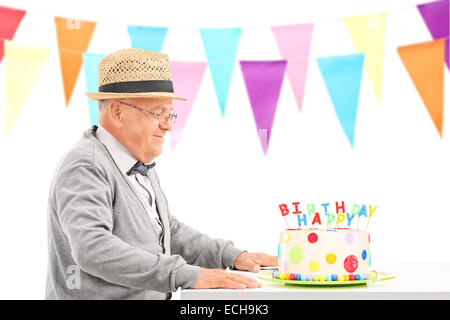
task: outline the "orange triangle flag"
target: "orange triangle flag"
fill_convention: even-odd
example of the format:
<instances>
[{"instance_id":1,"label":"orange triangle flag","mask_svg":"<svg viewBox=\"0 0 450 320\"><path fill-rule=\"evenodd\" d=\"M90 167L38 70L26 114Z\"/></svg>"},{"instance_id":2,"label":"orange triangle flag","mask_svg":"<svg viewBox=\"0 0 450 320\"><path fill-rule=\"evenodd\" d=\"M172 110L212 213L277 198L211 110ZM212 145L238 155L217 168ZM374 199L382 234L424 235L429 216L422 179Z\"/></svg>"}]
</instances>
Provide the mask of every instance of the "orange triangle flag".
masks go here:
<instances>
[{"instance_id":1,"label":"orange triangle flag","mask_svg":"<svg viewBox=\"0 0 450 320\"><path fill-rule=\"evenodd\" d=\"M443 128L443 112L444 90L444 51L445 39L438 39L431 41L398 47L398 53L414 84L437 130L442 138Z\"/></svg>"},{"instance_id":2,"label":"orange triangle flag","mask_svg":"<svg viewBox=\"0 0 450 320\"><path fill-rule=\"evenodd\" d=\"M55 21L59 52L62 76L63 81L66 107L68 106L73 90L83 62L82 57L83 52L87 51L96 23L94 22L55 17Z\"/></svg>"}]
</instances>

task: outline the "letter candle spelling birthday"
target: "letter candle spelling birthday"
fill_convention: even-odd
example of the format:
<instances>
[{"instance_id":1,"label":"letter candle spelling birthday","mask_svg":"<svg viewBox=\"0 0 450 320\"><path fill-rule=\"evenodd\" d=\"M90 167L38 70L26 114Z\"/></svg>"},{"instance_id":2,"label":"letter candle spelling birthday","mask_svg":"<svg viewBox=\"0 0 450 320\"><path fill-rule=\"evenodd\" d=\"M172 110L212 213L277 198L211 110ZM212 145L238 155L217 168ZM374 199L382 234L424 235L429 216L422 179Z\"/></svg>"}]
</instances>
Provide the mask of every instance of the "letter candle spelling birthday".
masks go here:
<instances>
[{"instance_id":1,"label":"letter candle spelling birthday","mask_svg":"<svg viewBox=\"0 0 450 320\"><path fill-rule=\"evenodd\" d=\"M320 205L324 208L324 212L326 217L327 225L327 230L328 228L329 223L328 220L328 212L327 208L329 204L330 203L323 203Z\"/></svg>"},{"instance_id":2,"label":"letter candle spelling birthday","mask_svg":"<svg viewBox=\"0 0 450 320\"><path fill-rule=\"evenodd\" d=\"M287 229L289 229L289 225L287 220L286 217L289 213L289 210L286 204L280 204L279 207L283 217L287 226Z\"/></svg>"},{"instance_id":3,"label":"letter candle spelling birthday","mask_svg":"<svg viewBox=\"0 0 450 320\"><path fill-rule=\"evenodd\" d=\"M346 229L350 229L353 221L357 220L357 225L355 230L360 230L360 218L362 214L368 219L364 231L367 231L368 226L372 216L376 210L377 206L368 205L368 211L366 204L353 203L350 213L345 211L345 201L335 201L336 212L334 213L330 212L329 207L330 203L321 203L319 207L312 203L296 201L292 203L292 212L286 203L279 204L279 209L289 230L290 228L288 220L289 213L295 216L300 230L303 227L317 228L322 226L322 218L325 218L326 222L326 230ZM307 210L304 214L301 209L301 203L306 203L306 207L302 208ZM346 220L347 228L342 228L341 225ZM354 219L357 215L359 219ZM331 223L335 222L334 225Z\"/></svg>"}]
</instances>

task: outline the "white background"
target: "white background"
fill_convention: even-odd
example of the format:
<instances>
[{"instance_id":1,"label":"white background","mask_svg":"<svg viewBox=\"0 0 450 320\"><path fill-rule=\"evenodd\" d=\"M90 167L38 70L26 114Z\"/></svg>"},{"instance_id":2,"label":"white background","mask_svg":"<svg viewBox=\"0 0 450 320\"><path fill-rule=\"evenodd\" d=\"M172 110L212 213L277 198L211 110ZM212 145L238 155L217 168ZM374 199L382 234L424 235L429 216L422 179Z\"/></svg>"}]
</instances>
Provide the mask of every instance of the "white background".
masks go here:
<instances>
[{"instance_id":1,"label":"white background","mask_svg":"<svg viewBox=\"0 0 450 320\"><path fill-rule=\"evenodd\" d=\"M69 107L65 108L53 15L98 21L89 48L89 52L105 54L130 46L126 24L170 27L162 50L173 60L207 61L197 27L244 27L237 54L237 60L281 59L269 26L315 22L302 113L299 112L287 76L283 82L267 156L263 155L241 71L237 61L232 76L225 116L221 116L210 73L207 69L180 142L173 153L167 140L156 167L172 213L188 224L215 237L232 239L237 247L276 254L279 232L286 227L278 208L279 203L296 201L320 203L344 200L349 208L354 202L378 205L370 225L373 264L389 262L450 262L448 200L450 179L449 112L444 112L444 133L441 139L396 51L397 46L431 40L431 36L415 7L420 1L337 1L333 0L297 1L135 1L4 1L0 4L29 10L16 34L15 42L53 48L10 134L6 138L4 62L0 67L0 298L42 299L44 295L47 260L46 214L49 184L59 159L79 138L90 125L83 69L80 74ZM367 74L363 73L354 144L352 149L337 118L316 61L317 57L357 52L341 17L387 11L385 57L382 102L378 103ZM448 70L445 68L445 111L448 111Z\"/></svg>"}]
</instances>

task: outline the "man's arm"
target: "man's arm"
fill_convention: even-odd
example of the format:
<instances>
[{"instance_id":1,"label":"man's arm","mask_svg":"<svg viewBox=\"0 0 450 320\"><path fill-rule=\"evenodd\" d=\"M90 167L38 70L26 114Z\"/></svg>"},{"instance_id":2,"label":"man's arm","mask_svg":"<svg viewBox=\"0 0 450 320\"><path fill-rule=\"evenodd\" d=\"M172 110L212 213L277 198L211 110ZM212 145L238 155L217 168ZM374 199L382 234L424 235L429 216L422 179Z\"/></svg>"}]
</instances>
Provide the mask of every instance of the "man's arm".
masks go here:
<instances>
[{"instance_id":1,"label":"man's arm","mask_svg":"<svg viewBox=\"0 0 450 320\"><path fill-rule=\"evenodd\" d=\"M72 257L83 271L112 283L124 286L158 291L163 292L176 291L177 287L187 288L193 287L197 280L200 271L199 267L190 265L179 255L154 254L129 244L112 234L113 225L112 208L112 195L109 184L96 168L89 166L77 166L62 172L56 184L55 206L58 212L60 224L69 241Z\"/></svg>"}]
</instances>

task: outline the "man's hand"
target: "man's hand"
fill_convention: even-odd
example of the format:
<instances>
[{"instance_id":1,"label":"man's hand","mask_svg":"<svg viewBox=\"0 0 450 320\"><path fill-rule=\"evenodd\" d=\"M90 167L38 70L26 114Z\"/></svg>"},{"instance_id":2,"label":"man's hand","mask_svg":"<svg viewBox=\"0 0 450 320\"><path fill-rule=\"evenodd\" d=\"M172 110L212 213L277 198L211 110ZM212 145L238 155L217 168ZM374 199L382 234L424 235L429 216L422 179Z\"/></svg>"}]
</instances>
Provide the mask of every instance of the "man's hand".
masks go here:
<instances>
[{"instance_id":1,"label":"man's hand","mask_svg":"<svg viewBox=\"0 0 450 320\"><path fill-rule=\"evenodd\" d=\"M241 289L248 288L257 288L261 287L261 283L255 279L241 274L230 272L225 271L221 269L209 269L201 268L199 276L197 282L194 287L196 289L221 288Z\"/></svg>"},{"instance_id":2,"label":"man's hand","mask_svg":"<svg viewBox=\"0 0 450 320\"><path fill-rule=\"evenodd\" d=\"M255 272L260 272L260 266L277 266L277 257L263 253L250 253L245 251L238 255L235 261L235 268L239 270Z\"/></svg>"}]
</instances>

